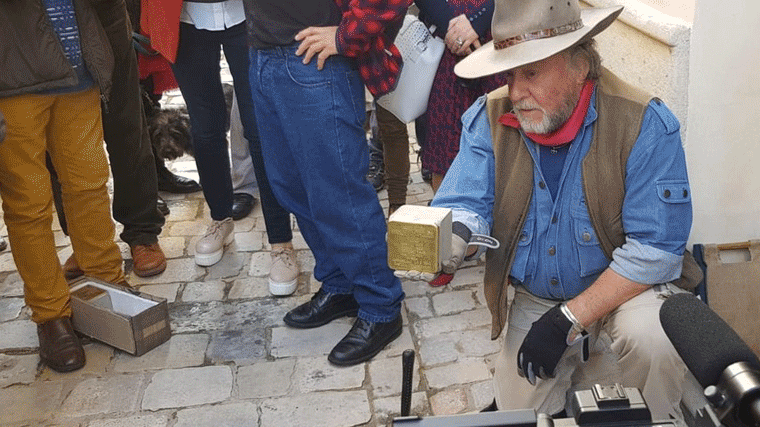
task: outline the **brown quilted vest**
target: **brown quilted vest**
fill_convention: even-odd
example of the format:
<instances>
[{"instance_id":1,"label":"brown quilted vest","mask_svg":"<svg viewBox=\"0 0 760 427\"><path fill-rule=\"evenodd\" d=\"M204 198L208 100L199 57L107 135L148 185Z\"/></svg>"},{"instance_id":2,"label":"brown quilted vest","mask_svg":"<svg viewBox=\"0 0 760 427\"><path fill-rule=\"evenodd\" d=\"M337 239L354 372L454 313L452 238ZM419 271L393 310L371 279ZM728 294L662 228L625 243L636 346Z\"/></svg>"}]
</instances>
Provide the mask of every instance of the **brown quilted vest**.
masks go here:
<instances>
[{"instance_id":1,"label":"brown quilted vest","mask_svg":"<svg viewBox=\"0 0 760 427\"><path fill-rule=\"evenodd\" d=\"M591 146L582 163L584 192L591 221L605 255L611 260L613 250L626 242L622 222L622 208L625 192L625 178L627 159L639 134L642 120L651 96L627 84L605 69L597 85L595 107L599 115L594 125ZM486 300L492 316L492 339L497 339L506 322L508 306L507 295L508 277L514 259L515 249L529 209L533 185L533 164L531 156L516 129L502 125L497 120L511 109L506 86L491 92L487 97L486 108L491 126L492 141L495 158L495 190L492 236L501 242L500 249L487 251L484 284ZM685 289L693 289L701 280L702 273L688 250L685 254L682 276L675 284Z\"/></svg>"}]
</instances>

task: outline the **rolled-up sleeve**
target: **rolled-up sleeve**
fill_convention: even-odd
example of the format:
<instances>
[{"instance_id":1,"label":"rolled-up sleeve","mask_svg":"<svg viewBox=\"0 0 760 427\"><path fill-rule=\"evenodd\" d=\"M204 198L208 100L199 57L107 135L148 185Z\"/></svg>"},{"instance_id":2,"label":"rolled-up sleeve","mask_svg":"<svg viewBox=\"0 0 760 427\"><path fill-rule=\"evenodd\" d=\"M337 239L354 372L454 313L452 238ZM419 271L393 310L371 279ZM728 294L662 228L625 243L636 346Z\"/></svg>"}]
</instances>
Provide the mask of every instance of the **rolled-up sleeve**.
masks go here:
<instances>
[{"instance_id":1,"label":"rolled-up sleeve","mask_svg":"<svg viewBox=\"0 0 760 427\"><path fill-rule=\"evenodd\" d=\"M485 95L476 101L465 113L462 118L463 126L459 151L430 205L438 207L447 207L452 209L452 220L461 222L474 233L488 235L492 226L492 215L494 196L494 158L490 127L485 109Z\"/></svg>"},{"instance_id":2,"label":"rolled-up sleeve","mask_svg":"<svg viewBox=\"0 0 760 427\"><path fill-rule=\"evenodd\" d=\"M626 168L626 191L622 215L623 225L626 235L626 243L614 251L610 268L622 276L641 284L655 284L674 280L680 276L684 252L692 224L692 212L691 193L687 174L685 155L681 142L678 121L668 108L657 99L650 103L643 120L641 132L630 154Z\"/></svg>"}]
</instances>

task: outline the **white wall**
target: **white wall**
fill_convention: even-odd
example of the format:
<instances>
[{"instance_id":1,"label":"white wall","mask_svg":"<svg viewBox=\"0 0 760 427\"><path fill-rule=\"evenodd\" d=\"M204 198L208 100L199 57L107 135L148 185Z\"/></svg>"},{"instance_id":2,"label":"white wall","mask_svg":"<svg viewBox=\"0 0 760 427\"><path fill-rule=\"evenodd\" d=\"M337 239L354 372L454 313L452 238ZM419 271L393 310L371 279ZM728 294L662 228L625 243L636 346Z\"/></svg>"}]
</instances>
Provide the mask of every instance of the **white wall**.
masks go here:
<instances>
[{"instance_id":1,"label":"white wall","mask_svg":"<svg viewBox=\"0 0 760 427\"><path fill-rule=\"evenodd\" d=\"M753 0L697 0L691 38L690 69L687 145L687 157L693 196L694 218L691 243L722 243L743 241L760 238L760 64L760 2Z\"/></svg>"},{"instance_id":2,"label":"white wall","mask_svg":"<svg viewBox=\"0 0 760 427\"><path fill-rule=\"evenodd\" d=\"M688 121L689 52L691 27L690 23L647 5L638 0L585 0L586 3L594 7L624 6L623 11L617 20L607 29L595 37L602 59L602 64L611 70L624 80L662 99L679 119L682 129L681 136L685 140Z\"/></svg>"},{"instance_id":3,"label":"white wall","mask_svg":"<svg viewBox=\"0 0 760 427\"><path fill-rule=\"evenodd\" d=\"M640 2L652 7L674 17L682 19L689 23L693 22L695 6L695 0L639 0Z\"/></svg>"}]
</instances>

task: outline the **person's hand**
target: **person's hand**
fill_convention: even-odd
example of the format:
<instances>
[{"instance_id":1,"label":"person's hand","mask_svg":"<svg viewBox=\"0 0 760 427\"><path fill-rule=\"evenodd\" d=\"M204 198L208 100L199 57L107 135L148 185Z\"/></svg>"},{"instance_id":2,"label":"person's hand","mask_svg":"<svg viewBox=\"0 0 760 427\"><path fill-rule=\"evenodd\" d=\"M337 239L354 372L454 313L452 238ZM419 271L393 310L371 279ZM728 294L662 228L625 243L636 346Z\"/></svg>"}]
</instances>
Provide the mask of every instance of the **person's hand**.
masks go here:
<instances>
[{"instance_id":1,"label":"person's hand","mask_svg":"<svg viewBox=\"0 0 760 427\"><path fill-rule=\"evenodd\" d=\"M442 272L444 273L453 275L464 259L466 255L468 244L463 238L455 234L452 234L451 245L452 243L452 252L450 258L442 262ZM430 282L438 276L438 273L431 273L421 272L414 270L397 270L393 273L399 278L413 280Z\"/></svg>"},{"instance_id":2,"label":"person's hand","mask_svg":"<svg viewBox=\"0 0 760 427\"><path fill-rule=\"evenodd\" d=\"M305 54L303 60L303 64L309 64L313 56L317 54L317 69L322 70L325 62L328 57L332 55L338 54L336 43L337 26L330 26L326 27L309 27L299 32L295 37L295 41L301 41L296 53L298 56Z\"/></svg>"},{"instance_id":3,"label":"person's hand","mask_svg":"<svg viewBox=\"0 0 760 427\"><path fill-rule=\"evenodd\" d=\"M450 259L442 261L442 272L444 273L453 275L462 263L467 254L468 243L463 238L456 234L452 234L451 244L452 242L451 255ZM473 251L476 250L473 246Z\"/></svg>"},{"instance_id":4,"label":"person's hand","mask_svg":"<svg viewBox=\"0 0 760 427\"><path fill-rule=\"evenodd\" d=\"M573 324L562 312L559 303L548 311L533 323L519 350L517 361L519 375L526 378L532 385L536 385L536 377L543 379L554 377L556 366L568 346L567 339Z\"/></svg>"},{"instance_id":5,"label":"person's hand","mask_svg":"<svg viewBox=\"0 0 760 427\"><path fill-rule=\"evenodd\" d=\"M445 38L445 42L448 48L454 55L461 56L465 56L471 53L481 45L478 39L478 35L471 25L466 15L462 14L449 20L449 26Z\"/></svg>"}]
</instances>

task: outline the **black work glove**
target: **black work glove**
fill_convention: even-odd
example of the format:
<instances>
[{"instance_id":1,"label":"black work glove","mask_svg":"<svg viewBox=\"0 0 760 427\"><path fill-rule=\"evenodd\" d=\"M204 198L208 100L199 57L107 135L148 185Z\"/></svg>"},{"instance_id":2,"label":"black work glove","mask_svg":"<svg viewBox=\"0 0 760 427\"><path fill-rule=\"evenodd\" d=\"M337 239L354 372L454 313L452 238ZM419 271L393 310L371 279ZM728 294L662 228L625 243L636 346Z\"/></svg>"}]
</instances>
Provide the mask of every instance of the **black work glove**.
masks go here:
<instances>
[{"instance_id":1,"label":"black work glove","mask_svg":"<svg viewBox=\"0 0 760 427\"><path fill-rule=\"evenodd\" d=\"M555 369L560 359L568 346L567 339L573 324L561 311L559 303L548 311L533 323L519 350L517 360L519 376L526 378L533 386L536 382L535 377L543 379L554 377Z\"/></svg>"}]
</instances>

